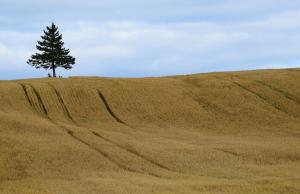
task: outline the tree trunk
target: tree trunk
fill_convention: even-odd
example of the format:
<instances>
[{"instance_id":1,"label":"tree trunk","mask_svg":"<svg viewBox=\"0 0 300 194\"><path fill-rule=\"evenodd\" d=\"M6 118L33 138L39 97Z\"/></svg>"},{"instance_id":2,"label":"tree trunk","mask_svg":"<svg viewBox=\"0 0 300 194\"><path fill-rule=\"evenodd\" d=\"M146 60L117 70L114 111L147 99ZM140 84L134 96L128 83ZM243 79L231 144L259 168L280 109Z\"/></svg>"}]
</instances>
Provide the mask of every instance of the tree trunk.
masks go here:
<instances>
[{"instance_id":1,"label":"tree trunk","mask_svg":"<svg viewBox=\"0 0 300 194\"><path fill-rule=\"evenodd\" d=\"M53 77L56 77L55 67L53 67L52 71L53 69Z\"/></svg>"},{"instance_id":2,"label":"tree trunk","mask_svg":"<svg viewBox=\"0 0 300 194\"><path fill-rule=\"evenodd\" d=\"M52 67L53 73L53 77L57 77L56 76L55 68L56 68L54 64L54 62L52 62Z\"/></svg>"}]
</instances>

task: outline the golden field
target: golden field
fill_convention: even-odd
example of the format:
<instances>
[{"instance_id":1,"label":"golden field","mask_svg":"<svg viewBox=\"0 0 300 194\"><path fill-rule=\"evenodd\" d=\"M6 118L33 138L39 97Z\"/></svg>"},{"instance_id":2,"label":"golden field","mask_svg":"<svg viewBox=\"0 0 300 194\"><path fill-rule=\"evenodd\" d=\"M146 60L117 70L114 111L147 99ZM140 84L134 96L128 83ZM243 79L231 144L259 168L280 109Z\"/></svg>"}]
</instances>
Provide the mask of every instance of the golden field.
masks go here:
<instances>
[{"instance_id":1,"label":"golden field","mask_svg":"<svg viewBox=\"0 0 300 194\"><path fill-rule=\"evenodd\" d=\"M179 193L183 194L204 193L215 194L300 193L300 69L283 69L240 72L215 73L157 78L137 78L133 79L85 77L76 77L64 79L52 78L26 80L0 81L0 194L97 194L102 193L115 194L168 194Z\"/></svg>"}]
</instances>

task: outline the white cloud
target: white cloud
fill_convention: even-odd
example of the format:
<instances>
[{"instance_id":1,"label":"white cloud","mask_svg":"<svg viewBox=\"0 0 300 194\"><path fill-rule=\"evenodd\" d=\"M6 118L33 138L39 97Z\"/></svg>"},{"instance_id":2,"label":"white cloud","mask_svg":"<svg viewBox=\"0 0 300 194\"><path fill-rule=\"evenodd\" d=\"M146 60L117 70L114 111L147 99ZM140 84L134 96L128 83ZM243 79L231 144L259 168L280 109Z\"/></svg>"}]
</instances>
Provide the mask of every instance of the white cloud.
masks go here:
<instances>
[{"instance_id":1,"label":"white cloud","mask_svg":"<svg viewBox=\"0 0 300 194\"><path fill-rule=\"evenodd\" d=\"M75 47L72 51L73 54L81 57L82 58L94 58L109 59L127 57L132 56L134 52L130 47L126 47L114 45L108 45L106 46L86 47Z\"/></svg>"},{"instance_id":2,"label":"white cloud","mask_svg":"<svg viewBox=\"0 0 300 194\"><path fill-rule=\"evenodd\" d=\"M256 21L249 23L248 23L244 26L248 28L252 28L255 30L260 29L272 31L275 30L292 30L299 29L300 27L300 7L298 11L293 11L285 12L274 15L272 15L263 20Z\"/></svg>"},{"instance_id":3,"label":"white cloud","mask_svg":"<svg viewBox=\"0 0 300 194\"><path fill-rule=\"evenodd\" d=\"M288 67L298 65L300 49L300 12L295 1L283 1L275 0L238 2L233 0L223 1L211 1L214 3L207 3L191 0L185 2L178 0L174 1L164 0L161 7L157 7L157 3L132 0L127 2L124 9L127 13L118 14L110 19L96 21L99 15L93 19L85 18L78 20L73 20L66 18L61 19L59 24L67 47L71 49L71 54L76 57L78 63L73 71L67 72L68 75L75 74L117 76L115 75L132 76L158 75L194 73L204 71L213 71L247 69L274 67ZM25 68L24 62L34 50L35 43L40 37L43 25L40 30L5 30L0 28L0 69L12 69ZM100 1L104 7L114 7L113 11L121 5L116 5L116 1ZM99 7L99 1L88 1L82 7L94 6L95 8ZM150 8L143 10L138 9L131 13L133 5ZM152 19L148 20L143 11L153 15ZM169 11L173 14L163 13L168 7L175 8ZM142 19L132 19L131 14ZM156 12L149 13L156 8ZM63 3L68 4L68 0Z\"/></svg>"},{"instance_id":4,"label":"white cloud","mask_svg":"<svg viewBox=\"0 0 300 194\"><path fill-rule=\"evenodd\" d=\"M21 69L22 69L24 65L25 68L26 60L30 55L30 51L26 49L21 47L19 48L11 48L0 44L0 70L3 71L7 70L11 71Z\"/></svg>"}]
</instances>

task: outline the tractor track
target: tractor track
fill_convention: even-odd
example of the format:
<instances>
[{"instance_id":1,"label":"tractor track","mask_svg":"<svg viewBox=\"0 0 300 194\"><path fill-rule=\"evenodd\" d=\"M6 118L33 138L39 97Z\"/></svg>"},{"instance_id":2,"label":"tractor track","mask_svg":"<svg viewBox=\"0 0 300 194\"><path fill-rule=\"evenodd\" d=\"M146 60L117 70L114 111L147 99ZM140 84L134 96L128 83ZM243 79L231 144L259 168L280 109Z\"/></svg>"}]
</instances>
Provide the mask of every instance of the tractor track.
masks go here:
<instances>
[{"instance_id":1,"label":"tractor track","mask_svg":"<svg viewBox=\"0 0 300 194\"><path fill-rule=\"evenodd\" d=\"M58 124L49 117L48 112L39 93L32 85L28 84L20 84L23 89L23 90L30 105L38 114L42 114L42 116L46 118L49 122L58 127L64 130L71 138L80 143L97 152L102 156L120 168L127 171L144 175L149 175L158 178L162 178L162 177L154 173L141 171L128 167L109 156L106 152L99 148L92 145L75 135L74 131L73 131L66 127ZM32 90L38 101L39 106L42 108L42 113L39 109L39 107L36 107L33 102L31 98L29 97L27 89L26 90L26 85L30 87ZM65 105L61 106L66 109L67 110ZM58 98L61 98L60 95L57 95ZM56 94L58 93L57 91Z\"/></svg>"},{"instance_id":2,"label":"tractor track","mask_svg":"<svg viewBox=\"0 0 300 194\"><path fill-rule=\"evenodd\" d=\"M60 127L65 129L70 136L74 139L80 142L85 145L91 149L96 151L102 155L102 156L116 165L120 168L124 170L125 170L136 173L145 174L139 171L128 167L122 164L110 157L107 153L100 149L96 147L95 147L88 143L76 136L75 135L73 131L65 127L61 126Z\"/></svg>"},{"instance_id":3,"label":"tractor track","mask_svg":"<svg viewBox=\"0 0 300 194\"><path fill-rule=\"evenodd\" d=\"M274 103L269 101L268 99L264 97L260 94L250 89L245 86L244 86L237 82L227 79L218 77L219 76L214 76L215 78L232 83L234 85L235 85L240 88L255 96L263 101L267 104L271 106L275 109L291 117L298 119L299 118L293 115L289 112L283 109Z\"/></svg>"},{"instance_id":4,"label":"tractor track","mask_svg":"<svg viewBox=\"0 0 300 194\"><path fill-rule=\"evenodd\" d=\"M114 145L122 150L123 150L136 156L139 158L140 158L155 166L168 171L172 171L171 169L141 154L133 150L131 150L122 145L116 143L109 139L104 137L98 133L94 131L91 131L92 134L101 139L113 145ZM110 107L108 102L102 92L98 89L97 90L98 96L105 106L110 115L119 123L124 125L127 127L129 126L118 117L116 115L112 110ZM147 173L152 175L153 176L160 177L161 179L161 176L148 172Z\"/></svg>"},{"instance_id":5,"label":"tractor track","mask_svg":"<svg viewBox=\"0 0 300 194\"><path fill-rule=\"evenodd\" d=\"M279 93L289 100L294 102L298 105L300 106L300 100L299 100L294 97L289 93L280 89L277 88L262 81L257 80L253 79L249 79L236 75L231 75L240 79L242 79L252 81L264 86L278 93Z\"/></svg>"},{"instance_id":6,"label":"tractor track","mask_svg":"<svg viewBox=\"0 0 300 194\"><path fill-rule=\"evenodd\" d=\"M135 155L136 156L143 159L144 160L158 167L168 171L171 171L171 169L161 164L156 162L141 154L136 151L126 148L126 147L116 143L107 138L104 137L98 133L94 131L92 131L93 134L98 137L118 147L119 148L128 152Z\"/></svg>"},{"instance_id":7,"label":"tractor track","mask_svg":"<svg viewBox=\"0 0 300 194\"><path fill-rule=\"evenodd\" d=\"M48 83L48 84L53 90L54 91L57 98L64 113L69 120L71 120L74 124L78 126L78 125L73 118L70 113L70 112L67 107L61 95L58 91L52 84Z\"/></svg>"},{"instance_id":8,"label":"tractor track","mask_svg":"<svg viewBox=\"0 0 300 194\"><path fill-rule=\"evenodd\" d=\"M37 91L32 85L28 84L21 84L20 82L20 85L22 88L25 94L27 100L29 104L38 114L42 114L43 117L45 117L49 118L48 115L47 109L46 108L41 98L41 97ZM38 105L41 107L36 106L34 102L30 97L27 90L26 86L28 86L32 91L36 98L38 102Z\"/></svg>"},{"instance_id":9,"label":"tractor track","mask_svg":"<svg viewBox=\"0 0 300 194\"><path fill-rule=\"evenodd\" d=\"M31 88L33 92L37 98L39 104L42 108L42 111L44 115L48 118L49 118L47 109L46 108L46 107L43 102L41 97L37 90L31 85L29 85Z\"/></svg>"},{"instance_id":10,"label":"tractor track","mask_svg":"<svg viewBox=\"0 0 300 194\"><path fill-rule=\"evenodd\" d=\"M29 102L30 106L33 106L33 104L29 97L29 95L27 91L26 86L24 84L20 83L20 85L22 88L28 102Z\"/></svg>"},{"instance_id":11,"label":"tractor track","mask_svg":"<svg viewBox=\"0 0 300 194\"><path fill-rule=\"evenodd\" d=\"M216 114L216 113L228 115L232 115L233 114L229 112L220 107L214 103L208 101L200 97L200 98L194 95L192 96L195 101L207 112ZM199 85L197 83L191 82L191 80L186 79L182 80L182 81L191 86L195 89L193 90L199 90Z\"/></svg>"},{"instance_id":12,"label":"tractor track","mask_svg":"<svg viewBox=\"0 0 300 194\"><path fill-rule=\"evenodd\" d=\"M97 89L97 92L99 97L104 104L107 110L112 117L118 122L127 126L127 124L117 117L110 107L105 97L104 96L101 92L101 91Z\"/></svg>"},{"instance_id":13,"label":"tractor track","mask_svg":"<svg viewBox=\"0 0 300 194\"><path fill-rule=\"evenodd\" d=\"M214 148L214 150L220 151L226 154L228 154L236 157L240 157L244 158L244 156L235 152L225 149L221 148Z\"/></svg>"}]
</instances>

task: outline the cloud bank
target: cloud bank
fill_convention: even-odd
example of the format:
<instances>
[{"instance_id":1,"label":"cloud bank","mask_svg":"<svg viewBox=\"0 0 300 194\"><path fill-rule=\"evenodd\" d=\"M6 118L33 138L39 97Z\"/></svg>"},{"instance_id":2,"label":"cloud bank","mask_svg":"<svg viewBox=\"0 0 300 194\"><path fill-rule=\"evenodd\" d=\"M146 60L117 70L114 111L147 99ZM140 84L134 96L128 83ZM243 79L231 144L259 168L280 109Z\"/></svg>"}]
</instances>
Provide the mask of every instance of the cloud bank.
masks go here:
<instances>
[{"instance_id":1,"label":"cloud bank","mask_svg":"<svg viewBox=\"0 0 300 194\"><path fill-rule=\"evenodd\" d=\"M75 75L83 75L125 77L132 77L155 76L217 71L240 70L264 68L298 67L300 57L300 4L295 1L260 1L242 2L230 0L212 1L174 0L176 1L163 0L160 5L151 1L126 0L122 1L68 1L40 1L30 0L22 2L2 0L0 4L0 37L0 79L10 79L45 76L48 72L33 69L25 63L27 59L35 50L35 42L39 40L43 28L54 20L58 25L63 35L67 47L71 49L71 54L77 58L77 63L73 71L65 71L59 70L59 74L66 76Z\"/></svg>"}]
</instances>

